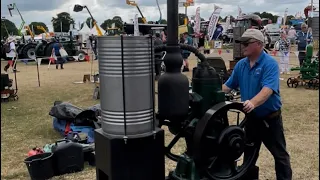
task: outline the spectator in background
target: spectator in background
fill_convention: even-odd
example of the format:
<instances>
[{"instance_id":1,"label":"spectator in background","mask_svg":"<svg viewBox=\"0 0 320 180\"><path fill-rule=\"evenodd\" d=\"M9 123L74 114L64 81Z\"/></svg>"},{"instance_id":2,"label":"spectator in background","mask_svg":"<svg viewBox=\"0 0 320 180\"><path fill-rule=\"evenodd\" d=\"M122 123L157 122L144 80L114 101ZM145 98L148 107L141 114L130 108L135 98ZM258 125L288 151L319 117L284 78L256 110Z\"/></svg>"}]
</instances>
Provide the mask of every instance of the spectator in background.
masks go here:
<instances>
[{"instance_id":1,"label":"spectator in background","mask_svg":"<svg viewBox=\"0 0 320 180\"><path fill-rule=\"evenodd\" d=\"M282 31L280 35L281 35L281 37L279 41L279 51L281 55L280 56L280 74L284 74L285 73L290 74L289 62L290 44L290 40L288 40L284 31Z\"/></svg>"},{"instance_id":2,"label":"spectator in background","mask_svg":"<svg viewBox=\"0 0 320 180\"><path fill-rule=\"evenodd\" d=\"M186 50L183 50L182 52L182 56L184 60L184 65L183 72L189 72L189 68L188 57L190 56L191 52ZM189 35L188 32L184 32L186 33L183 33L184 44L186 44L192 46L193 44L192 39Z\"/></svg>"},{"instance_id":3,"label":"spectator in background","mask_svg":"<svg viewBox=\"0 0 320 180\"><path fill-rule=\"evenodd\" d=\"M162 42L166 42L167 38L167 36L164 30L163 32L162 30L161 34L161 38Z\"/></svg>"},{"instance_id":4,"label":"spectator in background","mask_svg":"<svg viewBox=\"0 0 320 180\"><path fill-rule=\"evenodd\" d=\"M56 40L54 40L54 43L51 55L53 57L55 57L56 61L56 69L58 69L60 63L60 69L64 69L63 66L63 65L65 61L61 56L60 52L60 48L63 46Z\"/></svg>"},{"instance_id":5,"label":"spectator in background","mask_svg":"<svg viewBox=\"0 0 320 180\"><path fill-rule=\"evenodd\" d=\"M308 26L304 23L302 23L301 26L301 32L298 32L296 35L296 39L298 47L299 54L298 55L299 62L301 67L303 63L306 56L306 46L310 43L311 43L313 38L311 33L308 32Z\"/></svg>"},{"instance_id":6,"label":"spectator in background","mask_svg":"<svg viewBox=\"0 0 320 180\"><path fill-rule=\"evenodd\" d=\"M6 57L8 61L7 65L4 67L4 71L7 72L8 68L9 70L10 64L13 68L13 72L18 72L16 68L16 62L15 62L17 57L16 46L15 44L16 40L15 38L10 36L7 41L7 45L8 43L10 47L10 51L8 52L6 52Z\"/></svg>"},{"instance_id":7,"label":"spectator in background","mask_svg":"<svg viewBox=\"0 0 320 180\"><path fill-rule=\"evenodd\" d=\"M292 25L290 29L288 32L287 36L288 40L290 40L291 45L292 44L295 44L296 31Z\"/></svg>"},{"instance_id":8,"label":"spectator in background","mask_svg":"<svg viewBox=\"0 0 320 180\"><path fill-rule=\"evenodd\" d=\"M270 51L271 38L269 34L269 32L268 34L265 30L264 32L265 42L265 48Z\"/></svg>"},{"instance_id":9,"label":"spectator in background","mask_svg":"<svg viewBox=\"0 0 320 180\"><path fill-rule=\"evenodd\" d=\"M94 36L92 42L93 40L92 45L92 49L95 56L94 60L97 60L98 59L97 48L97 38L98 37Z\"/></svg>"},{"instance_id":10,"label":"spectator in background","mask_svg":"<svg viewBox=\"0 0 320 180\"><path fill-rule=\"evenodd\" d=\"M204 41L204 54L210 54L209 38L209 37L210 36L206 35Z\"/></svg>"},{"instance_id":11,"label":"spectator in background","mask_svg":"<svg viewBox=\"0 0 320 180\"><path fill-rule=\"evenodd\" d=\"M163 55L163 52L157 52L159 53L155 53L155 67L156 79L157 81L160 76L161 74L161 59ZM162 42L161 35L158 33L155 34L154 46L159 46L163 45L163 40Z\"/></svg>"}]
</instances>

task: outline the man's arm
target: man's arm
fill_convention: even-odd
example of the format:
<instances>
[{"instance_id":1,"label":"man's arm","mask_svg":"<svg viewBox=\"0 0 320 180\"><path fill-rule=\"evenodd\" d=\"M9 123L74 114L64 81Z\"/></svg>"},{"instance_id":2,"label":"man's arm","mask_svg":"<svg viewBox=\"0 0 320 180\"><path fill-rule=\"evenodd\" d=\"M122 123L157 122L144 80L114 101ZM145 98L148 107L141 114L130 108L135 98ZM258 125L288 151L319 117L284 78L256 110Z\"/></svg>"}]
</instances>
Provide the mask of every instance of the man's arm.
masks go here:
<instances>
[{"instance_id":1,"label":"man's arm","mask_svg":"<svg viewBox=\"0 0 320 180\"><path fill-rule=\"evenodd\" d=\"M225 83L225 84L222 85L222 91L226 93L229 93L232 89L236 89L239 85L238 72L240 72L239 67L239 61L235 66L230 77L229 78Z\"/></svg>"},{"instance_id":2,"label":"man's arm","mask_svg":"<svg viewBox=\"0 0 320 180\"><path fill-rule=\"evenodd\" d=\"M267 66L267 68L263 75L261 84L263 88L261 90L257 95L250 100L252 104L253 104L255 108L261 105L266 101L267 101L270 96L274 93L280 93L278 92L279 86L279 68L277 63L275 62L269 66Z\"/></svg>"},{"instance_id":3,"label":"man's arm","mask_svg":"<svg viewBox=\"0 0 320 180\"><path fill-rule=\"evenodd\" d=\"M222 86L222 91L226 93L229 93L232 89L227 86L224 84Z\"/></svg>"}]
</instances>

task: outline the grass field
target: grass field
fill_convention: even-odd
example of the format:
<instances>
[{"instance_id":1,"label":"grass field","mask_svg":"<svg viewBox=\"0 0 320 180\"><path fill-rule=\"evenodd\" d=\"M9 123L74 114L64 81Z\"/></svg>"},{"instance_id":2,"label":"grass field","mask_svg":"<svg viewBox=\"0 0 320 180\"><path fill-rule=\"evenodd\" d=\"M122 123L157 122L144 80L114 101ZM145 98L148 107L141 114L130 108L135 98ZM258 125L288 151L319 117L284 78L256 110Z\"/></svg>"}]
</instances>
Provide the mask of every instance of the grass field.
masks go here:
<instances>
[{"instance_id":1,"label":"grass field","mask_svg":"<svg viewBox=\"0 0 320 180\"><path fill-rule=\"evenodd\" d=\"M56 70L53 65L48 71L47 65L40 65L40 75L41 87L38 87L36 66L31 64L26 65L22 63L18 63L18 68L21 72L17 73L18 83L18 90L19 100L1 104L1 179L29 179L27 169L23 161L26 157L29 150L36 146L41 147L46 144L54 142L61 137L55 131L52 126L52 119L48 114L55 100L67 101L79 107L87 107L100 102L92 99L94 85L90 83L84 84L74 84L73 82L82 80L84 74L90 74L91 69L89 63L83 62L81 63L67 63L64 70ZM319 91L313 90L308 90L302 87L294 89L286 87L286 79L291 75L282 75L281 86L281 91L283 106L283 118L288 150L291 156L294 180L319 180ZM257 164L260 166L260 180L275 180L274 163L272 156L263 145L261 150L259 159ZM54 179L84 180L95 179L95 168L86 166L85 170L81 172L53 178ZM223 53L222 56L226 61L227 68L229 66L228 60L232 60L232 53ZM173 169L175 165L173 161L166 160L166 167L167 171ZM175 148L173 152L179 152L184 148L184 144L180 142ZM297 65L299 60L291 53L290 63ZM168 143L173 136L166 130L166 142ZM195 58L191 56L191 63L193 67L196 63ZM98 70L97 62L94 62L93 69ZM13 73L9 73L10 78L14 78ZM5 61L0 63L4 67ZM190 77L192 73L186 73Z\"/></svg>"}]
</instances>

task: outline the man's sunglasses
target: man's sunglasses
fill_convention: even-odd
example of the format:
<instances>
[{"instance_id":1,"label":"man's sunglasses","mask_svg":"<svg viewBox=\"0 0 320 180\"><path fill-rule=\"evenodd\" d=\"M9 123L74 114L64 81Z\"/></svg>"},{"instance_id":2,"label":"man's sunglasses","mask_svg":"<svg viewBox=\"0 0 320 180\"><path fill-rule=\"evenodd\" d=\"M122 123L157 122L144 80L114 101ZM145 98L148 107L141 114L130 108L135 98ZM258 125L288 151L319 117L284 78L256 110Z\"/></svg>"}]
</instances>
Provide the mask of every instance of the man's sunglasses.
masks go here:
<instances>
[{"instance_id":1,"label":"man's sunglasses","mask_svg":"<svg viewBox=\"0 0 320 180\"><path fill-rule=\"evenodd\" d=\"M245 41L247 42L242 42L241 44L246 47L253 43L257 42L259 41Z\"/></svg>"}]
</instances>

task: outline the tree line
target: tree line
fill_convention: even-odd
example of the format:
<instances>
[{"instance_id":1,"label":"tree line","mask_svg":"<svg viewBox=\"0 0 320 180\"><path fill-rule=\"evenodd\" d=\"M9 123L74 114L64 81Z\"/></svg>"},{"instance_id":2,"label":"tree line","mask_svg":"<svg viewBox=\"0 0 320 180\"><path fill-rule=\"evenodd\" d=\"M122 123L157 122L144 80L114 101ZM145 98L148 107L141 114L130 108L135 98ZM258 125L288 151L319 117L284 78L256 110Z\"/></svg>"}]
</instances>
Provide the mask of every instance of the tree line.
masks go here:
<instances>
[{"instance_id":1,"label":"tree line","mask_svg":"<svg viewBox=\"0 0 320 180\"><path fill-rule=\"evenodd\" d=\"M69 32L71 24L75 24L75 21L68 12L62 12L56 15L56 17L52 17L51 21L53 26L54 32ZM14 23L7 19L2 19L1 24L1 38L2 40L4 36L8 36L7 31L11 34L14 35L18 35L18 30ZM115 16L111 19L108 19L101 23L99 26L105 30L108 28L111 28L114 23L114 26L120 29L123 29L123 25L124 23L121 17L119 16ZM33 30L36 35L43 33L43 31L39 29L37 29L37 26L42 26L48 32L48 28L45 23L41 22L31 22L28 27L32 28L33 26ZM274 23L276 23L278 16L271 13L265 12L260 13L260 12L253 13L258 15L262 18L269 18ZM85 22L86 23L89 27L93 27L93 22L89 16L84 23L83 22L80 26L80 30L83 26ZM187 16L183 13L179 13L179 25L183 25L184 24L184 20ZM164 19L163 19L159 22L148 21L148 24L160 23L161 24L165 24L168 22ZM287 17L286 24L289 24L289 20L295 17L292 15L288 15ZM227 16L223 18L220 15L219 19L220 21L225 22L227 18ZM141 16L137 19L139 23L143 23ZM235 21L235 17L231 16L230 17L231 21ZM200 19L203 21L206 19L202 18ZM194 15L193 17L190 18L194 18ZM28 31L27 34L29 34Z\"/></svg>"}]
</instances>

